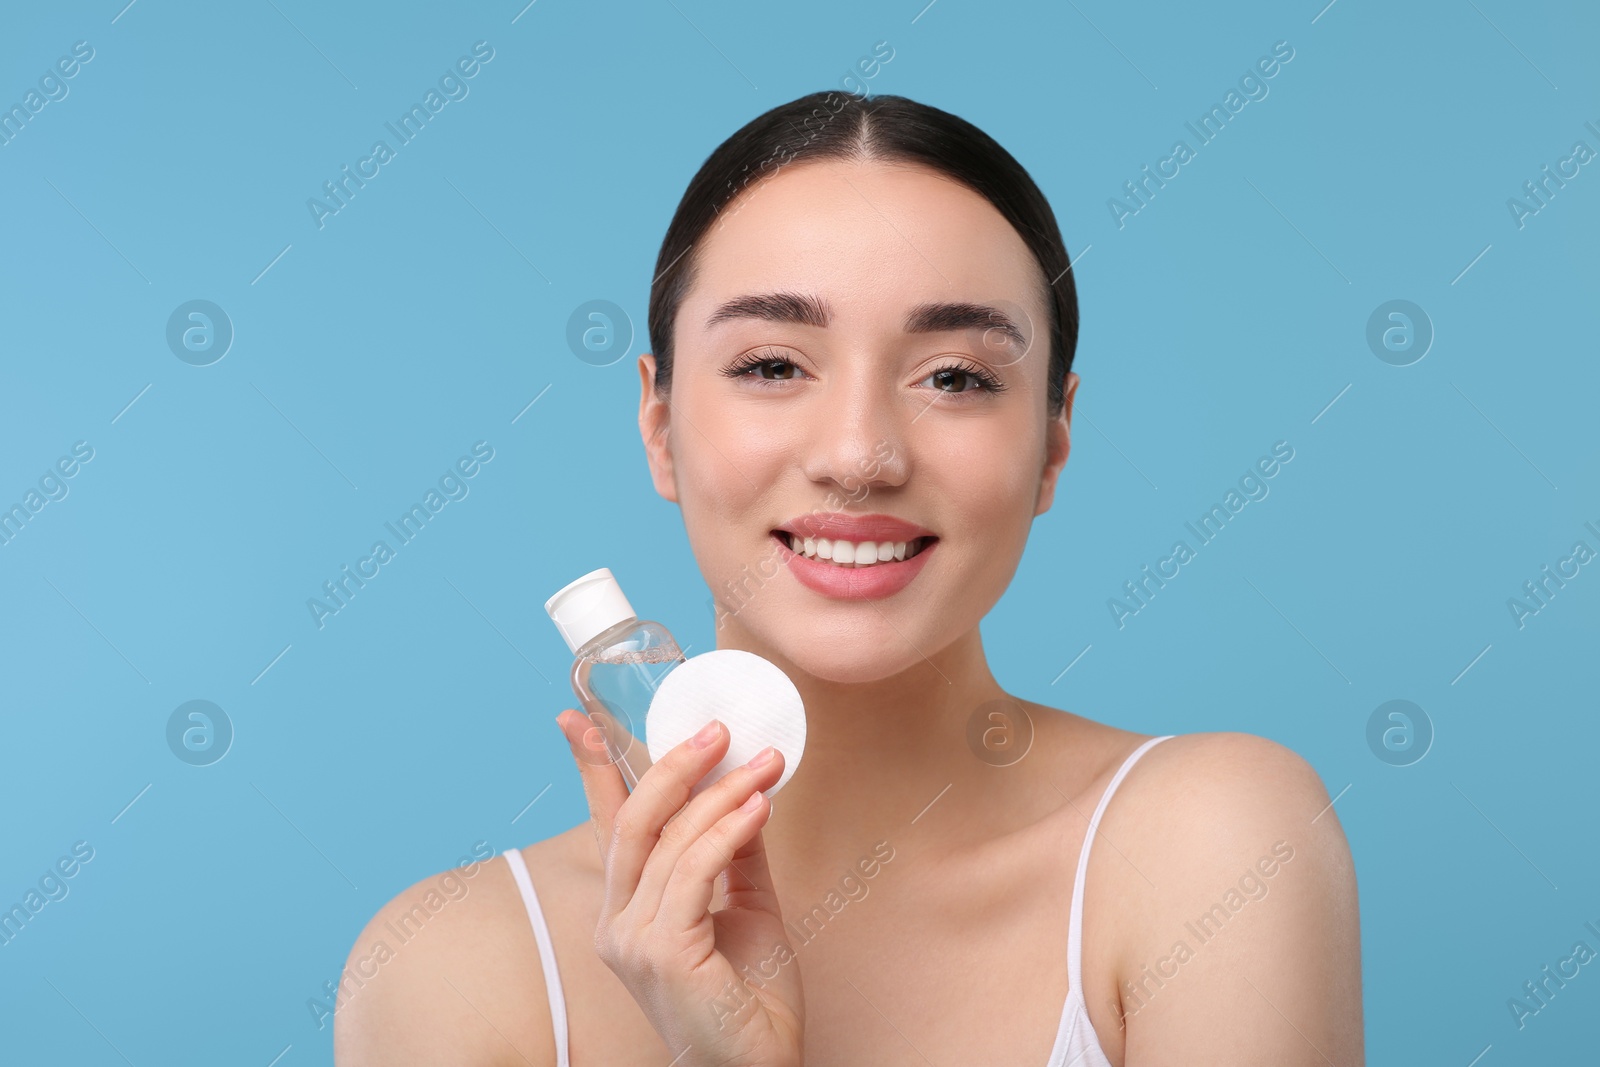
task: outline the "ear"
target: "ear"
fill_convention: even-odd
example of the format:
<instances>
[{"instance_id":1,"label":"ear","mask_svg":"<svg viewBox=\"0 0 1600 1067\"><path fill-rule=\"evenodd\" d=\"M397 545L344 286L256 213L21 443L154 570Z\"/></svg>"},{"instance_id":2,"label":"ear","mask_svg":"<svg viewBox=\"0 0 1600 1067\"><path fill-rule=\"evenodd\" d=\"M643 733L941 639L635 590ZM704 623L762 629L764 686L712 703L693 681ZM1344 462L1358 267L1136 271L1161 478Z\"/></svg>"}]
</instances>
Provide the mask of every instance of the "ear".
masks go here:
<instances>
[{"instance_id":1,"label":"ear","mask_svg":"<svg viewBox=\"0 0 1600 1067\"><path fill-rule=\"evenodd\" d=\"M1070 428L1072 409L1079 378L1076 373L1069 372L1066 381L1063 409L1060 415L1050 420L1047 430L1046 460L1042 471L1040 488L1036 505L1035 516L1041 514L1052 506L1057 480L1070 452Z\"/></svg>"},{"instance_id":2,"label":"ear","mask_svg":"<svg viewBox=\"0 0 1600 1067\"><path fill-rule=\"evenodd\" d=\"M644 352L639 359L641 390L639 425L653 482L658 494L668 501L677 502L676 486L670 444L670 403L656 396L655 384L656 364L653 354Z\"/></svg>"}]
</instances>

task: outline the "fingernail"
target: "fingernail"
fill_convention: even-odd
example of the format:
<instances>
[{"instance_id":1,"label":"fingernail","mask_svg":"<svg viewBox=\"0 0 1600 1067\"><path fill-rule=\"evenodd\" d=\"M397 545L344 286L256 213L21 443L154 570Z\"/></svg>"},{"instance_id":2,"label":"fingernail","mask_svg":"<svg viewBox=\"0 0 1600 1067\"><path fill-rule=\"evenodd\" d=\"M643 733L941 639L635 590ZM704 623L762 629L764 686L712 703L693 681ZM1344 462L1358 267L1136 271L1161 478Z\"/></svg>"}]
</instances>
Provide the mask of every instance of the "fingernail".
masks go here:
<instances>
[{"instance_id":1,"label":"fingernail","mask_svg":"<svg viewBox=\"0 0 1600 1067\"><path fill-rule=\"evenodd\" d=\"M768 746L760 751L748 762L746 766L753 769L761 767L770 762L775 755L777 751L774 746Z\"/></svg>"},{"instance_id":2,"label":"fingernail","mask_svg":"<svg viewBox=\"0 0 1600 1067\"><path fill-rule=\"evenodd\" d=\"M691 738L690 743L691 748L701 749L708 746L717 736L721 725L719 720L713 719Z\"/></svg>"},{"instance_id":3,"label":"fingernail","mask_svg":"<svg viewBox=\"0 0 1600 1067\"><path fill-rule=\"evenodd\" d=\"M742 805L740 810L746 812L753 812L759 809L764 796L762 792L757 791Z\"/></svg>"}]
</instances>

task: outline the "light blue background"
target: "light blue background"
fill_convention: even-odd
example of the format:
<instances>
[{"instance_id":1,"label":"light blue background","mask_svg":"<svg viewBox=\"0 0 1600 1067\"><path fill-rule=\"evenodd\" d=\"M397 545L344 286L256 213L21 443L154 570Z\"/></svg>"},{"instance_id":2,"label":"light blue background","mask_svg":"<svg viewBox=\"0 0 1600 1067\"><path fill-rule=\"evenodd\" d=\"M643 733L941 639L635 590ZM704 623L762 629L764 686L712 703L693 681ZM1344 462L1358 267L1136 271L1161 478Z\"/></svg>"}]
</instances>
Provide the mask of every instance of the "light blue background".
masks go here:
<instances>
[{"instance_id":1,"label":"light blue background","mask_svg":"<svg viewBox=\"0 0 1600 1067\"><path fill-rule=\"evenodd\" d=\"M1028 168L1053 202L1076 266L1083 316L1075 445L1054 509L1039 520L1014 584L983 627L996 675L1014 693L1147 733L1248 730L1304 753L1337 799L1359 872L1370 1063L1567 1063L1596 1054L1600 965L1590 965L1519 1032L1505 1003L1600 921L1596 788L1600 566L1588 566L1520 630L1505 602L1600 523L1595 327L1600 164L1588 165L1519 230L1505 202L1600 124L1594 7L1476 0L1408 4L994 5L965 0L753 6L710 1L350 6L267 0L225 5L116 0L9 10L0 39L0 104L10 105L80 39L96 55L1 153L0 505L10 506L79 439L95 456L1 553L0 905L10 906L80 838L96 855L0 954L0 1060L92 1064L331 1062L331 1034L307 1010L380 903L485 841L499 852L585 820L581 787L552 719L569 704L567 652L541 608L545 596L583 571L612 566L635 605L700 651L712 646L707 596L675 509L652 492L637 431L637 371L657 245L685 184L712 147L761 110L840 81L882 39L895 56L868 85L952 110L989 132ZM1280 439L1296 450L1271 487L1120 631L1105 604ZM479 439L496 451L469 487L320 631L304 606ZM1282 39L1296 54L1214 142L1120 230L1105 203ZM495 58L321 230L305 204L480 39ZM1437 733L1425 759L1403 768L1376 759L1364 732L1373 708L1398 697L1421 705ZM1367 316L1391 298L1421 304L1437 334L1420 363L1391 367L1366 347ZM225 359L195 368L166 347L167 317L192 298L219 303L237 332ZM237 734L221 762L194 768L167 749L167 717L192 698L224 707ZM634 343L606 368L578 360L565 341L569 314L590 299L611 299L632 316Z\"/></svg>"}]
</instances>

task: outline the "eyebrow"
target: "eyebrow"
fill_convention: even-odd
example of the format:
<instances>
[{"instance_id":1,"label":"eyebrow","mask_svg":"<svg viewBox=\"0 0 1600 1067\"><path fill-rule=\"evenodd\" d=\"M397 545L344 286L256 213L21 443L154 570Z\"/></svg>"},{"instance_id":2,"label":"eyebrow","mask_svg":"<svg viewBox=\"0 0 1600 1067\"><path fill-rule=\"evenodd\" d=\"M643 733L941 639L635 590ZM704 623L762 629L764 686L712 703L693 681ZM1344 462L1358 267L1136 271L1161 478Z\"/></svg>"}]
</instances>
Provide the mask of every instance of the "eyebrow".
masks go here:
<instances>
[{"instance_id":1,"label":"eyebrow","mask_svg":"<svg viewBox=\"0 0 1600 1067\"><path fill-rule=\"evenodd\" d=\"M718 306L706 322L707 329L723 322L747 318L827 328L833 315L827 302L808 294L775 292L743 295L729 300ZM909 333L947 332L971 328L998 329L1019 348L1026 348L1026 341L1018 324L1000 308L991 305L969 302L924 302L913 307L907 315L902 328Z\"/></svg>"}]
</instances>

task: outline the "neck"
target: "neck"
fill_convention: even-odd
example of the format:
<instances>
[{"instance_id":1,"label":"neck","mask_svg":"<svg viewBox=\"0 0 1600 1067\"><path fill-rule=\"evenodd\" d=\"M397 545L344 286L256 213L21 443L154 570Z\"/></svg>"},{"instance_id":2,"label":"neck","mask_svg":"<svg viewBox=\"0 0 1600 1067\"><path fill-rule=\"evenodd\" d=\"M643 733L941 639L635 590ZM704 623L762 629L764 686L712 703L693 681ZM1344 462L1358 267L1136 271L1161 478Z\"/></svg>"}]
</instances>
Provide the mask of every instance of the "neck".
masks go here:
<instances>
[{"instance_id":1,"label":"neck","mask_svg":"<svg viewBox=\"0 0 1600 1067\"><path fill-rule=\"evenodd\" d=\"M969 724L980 705L1005 695L988 668L978 627L897 674L870 682L842 683L810 674L742 629L729 627L719 632L718 648L737 648L760 655L782 668L798 688L806 710L807 734L802 760L791 779L773 799L773 812L762 834L773 868L806 872L869 852L875 842L889 837L897 846L917 833L915 827L931 821L940 804L950 799L945 787L962 794L969 809L973 792L964 786L993 782L992 768L978 759L968 745Z\"/></svg>"}]
</instances>

